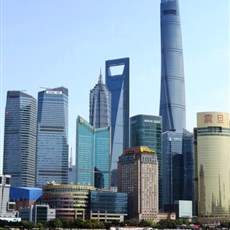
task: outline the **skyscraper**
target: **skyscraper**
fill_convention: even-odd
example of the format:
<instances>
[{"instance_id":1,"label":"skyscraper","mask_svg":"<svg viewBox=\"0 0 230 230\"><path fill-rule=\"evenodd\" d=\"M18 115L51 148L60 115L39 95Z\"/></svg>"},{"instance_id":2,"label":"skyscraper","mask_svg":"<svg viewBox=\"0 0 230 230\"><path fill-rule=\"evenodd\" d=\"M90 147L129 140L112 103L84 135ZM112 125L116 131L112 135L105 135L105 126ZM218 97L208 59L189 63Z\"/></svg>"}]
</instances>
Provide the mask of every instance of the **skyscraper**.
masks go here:
<instances>
[{"instance_id":1,"label":"skyscraper","mask_svg":"<svg viewBox=\"0 0 230 230\"><path fill-rule=\"evenodd\" d=\"M40 187L48 182L46 181L53 181L64 184L68 183L68 89L62 87L57 88L48 89L38 93L38 103L37 138L37 148L36 171L36 186Z\"/></svg>"},{"instance_id":2,"label":"skyscraper","mask_svg":"<svg viewBox=\"0 0 230 230\"><path fill-rule=\"evenodd\" d=\"M129 58L121 58L123 59L110 60L106 61L106 85L110 91L112 95L112 110L111 108L112 113L111 117L112 121L111 130L112 128L112 156L111 169L117 169L117 164L119 155L126 149L129 147ZM118 69L121 72L117 72Z\"/></svg>"},{"instance_id":3,"label":"skyscraper","mask_svg":"<svg viewBox=\"0 0 230 230\"><path fill-rule=\"evenodd\" d=\"M183 135L183 142L182 146L183 158L183 176L184 180L183 187L183 199L186 200L190 200L194 202L194 138L193 133L189 132L186 130L184 130Z\"/></svg>"},{"instance_id":4,"label":"skyscraper","mask_svg":"<svg viewBox=\"0 0 230 230\"><path fill-rule=\"evenodd\" d=\"M194 167L193 144L193 134L185 130L183 132L171 131L164 132L162 135L162 150L163 154L162 155L162 202L161 207L166 211L175 211L173 207L178 200L188 200L193 201L193 197L194 185L193 181L194 179Z\"/></svg>"},{"instance_id":5,"label":"skyscraper","mask_svg":"<svg viewBox=\"0 0 230 230\"><path fill-rule=\"evenodd\" d=\"M154 150L150 149L145 146L138 146L131 148L127 149L119 158L118 167L118 191L128 193L128 212L129 218L136 218L140 220L157 220L158 208L158 164L157 157Z\"/></svg>"},{"instance_id":6,"label":"skyscraper","mask_svg":"<svg viewBox=\"0 0 230 230\"><path fill-rule=\"evenodd\" d=\"M159 187L159 203L161 203L162 187L162 181L161 177L162 171L161 163L162 149L162 119L160 116L146 115L140 114L142 115L137 115L130 118L130 145L131 147L140 146L146 146L155 151L157 155L158 163L158 167Z\"/></svg>"},{"instance_id":7,"label":"skyscraper","mask_svg":"<svg viewBox=\"0 0 230 230\"><path fill-rule=\"evenodd\" d=\"M141 115L137 115L130 118L130 145L131 147L140 146L146 146L152 149L154 149L158 156L158 160L161 156L162 144L161 145L162 124L162 118L159 116L150 115L146 115L140 114Z\"/></svg>"},{"instance_id":8,"label":"skyscraper","mask_svg":"<svg viewBox=\"0 0 230 230\"><path fill-rule=\"evenodd\" d=\"M89 118L89 123L95 128L99 128L111 126L111 93L103 82L102 76L101 73L100 73L98 82L92 90L90 90L90 99Z\"/></svg>"},{"instance_id":9,"label":"skyscraper","mask_svg":"<svg viewBox=\"0 0 230 230\"><path fill-rule=\"evenodd\" d=\"M93 186L97 188L101 188L110 189L110 169L111 151L110 138L111 134L110 127L98 128L94 128L86 121L82 117L78 116L77 120L76 151L76 184L85 185L89 185Z\"/></svg>"},{"instance_id":10,"label":"skyscraper","mask_svg":"<svg viewBox=\"0 0 230 230\"><path fill-rule=\"evenodd\" d=\"M183 131L186 125L185 96L184 71L183 60L182 41L180 20L179 5L178 0L161 0L161 85L160 108L160 116L162 116L162 120L163 132L172 130Z\"/></svg>"},{"instance_id":11,"label":"skyscraper","mask_svg":"<svg viewBox=\"0 0 230 230\"><path fill-rule=\"evenodd\" d=\"M171 131L167 131L162 134L162 152L163 150L162 160L162 203L161 207L167 212L166 205L173 205L175 200L181 200L183 197L183 166L182 149L183 133L181 132Z\"/></svg>"},{"instance_id":12,"label":"skyscraper","mask_svg":"<svg viewBox=\"0 0 230 230\"><path fill-rule=\"evenodd\" d=\"M7 95L7 99L5 111L5 124L4 143L3 166L3 174L7 174L11 175L11 185L15 187L21 187L19 186L29 187L29 186L33 187L35 184L35 167L36 145L36 118L37 114L36 105L36 100L31 96L23 92L19 91L8 91Z\"/></svg>"},{"instance_id":13,"label":"skyscraper","mask_svg":"<svg viewBox=\"0 0 230 230\"><path fill-rule=\"evenodd\" d=\"M224 218L229 219L230 214L230 210L229 206L230 202L230 152L230 131L229 114L221 112L201 112L197 114L197 128L194 129L195 157L195 170L196 192L196 199L198 207L198 217L206 219L207 217L215 222L220 218Z\"/></svg>"}]
</instances>

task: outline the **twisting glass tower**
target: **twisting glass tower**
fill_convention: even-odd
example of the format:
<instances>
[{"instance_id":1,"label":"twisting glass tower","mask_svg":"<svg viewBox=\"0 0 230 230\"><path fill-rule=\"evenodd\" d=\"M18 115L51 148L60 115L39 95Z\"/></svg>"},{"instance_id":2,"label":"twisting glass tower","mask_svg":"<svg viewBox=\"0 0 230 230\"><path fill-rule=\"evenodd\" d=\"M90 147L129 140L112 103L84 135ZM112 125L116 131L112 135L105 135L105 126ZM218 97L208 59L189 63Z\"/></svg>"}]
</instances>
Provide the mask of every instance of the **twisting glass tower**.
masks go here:
<instances>
[{"instance_id":1,"label":"twisting glass tower","mask_svg":"<svg viewBox=\"0 0 230 230\"><path fill-rule=\"evenodd\" d=\"M92 90L90 90L90 96L89 94L90 99L89 118L90 124L95 128L100 128L104 127L111 126L111 94L110 92L104 83L103 84L102 74L100 73L98 82Z\"/></svg>"},{"instance_id":2,"label":"twisting glass tower","mask_svg":"<svg viewBox=\"0 0 230 230\"><path fill-rule=\"evenodd\" d=\"M185 127L186 120L185 117L185 95L184 72L183 60L182 41L180 20L179 7L178 0L162 0L161 3L161 86L160 109L160 114L162 117L163 132L173 130L182 131Z\"/></svg>"}]
</instances>

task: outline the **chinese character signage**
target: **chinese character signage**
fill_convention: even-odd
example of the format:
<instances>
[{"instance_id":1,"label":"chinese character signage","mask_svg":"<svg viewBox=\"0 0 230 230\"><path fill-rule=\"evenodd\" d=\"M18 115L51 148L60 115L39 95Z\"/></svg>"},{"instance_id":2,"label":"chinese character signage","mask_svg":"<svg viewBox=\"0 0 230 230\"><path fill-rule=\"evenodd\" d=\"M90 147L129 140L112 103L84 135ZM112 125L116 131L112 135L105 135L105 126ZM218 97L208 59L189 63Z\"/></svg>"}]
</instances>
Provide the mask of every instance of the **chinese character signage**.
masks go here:
<instances>
[{"instance_id":1,"label":"chinese character signage","mask_svg":"<svg viewBox=\"0 0 230 230\"><path fill-rule=\"evenodd\" d=\"M219 126L227 128L229 128L229 115L228 113L218 112L199 112L201 113L197 113L197 126L198 128L203 127L215 126Z\"/></svg>"}]
</instances>

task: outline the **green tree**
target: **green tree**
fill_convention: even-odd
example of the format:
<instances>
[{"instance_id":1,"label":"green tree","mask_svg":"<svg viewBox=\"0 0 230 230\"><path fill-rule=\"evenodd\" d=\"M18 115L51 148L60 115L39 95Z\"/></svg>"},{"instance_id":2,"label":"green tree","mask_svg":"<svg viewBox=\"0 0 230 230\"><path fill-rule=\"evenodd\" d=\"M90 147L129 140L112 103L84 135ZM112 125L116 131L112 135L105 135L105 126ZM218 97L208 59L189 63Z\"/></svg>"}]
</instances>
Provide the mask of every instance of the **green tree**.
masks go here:
<instances>
[{"instance_id":1,"label":"green tree","mask_svg":"<svg viewBox=\"0 0 230 230\"><path fill-rule=\"evenodd\" d=\"M45 229L43 224L41 223L37 223L36 227L40 229L38 230L44 230Z\"/></svg>"},{"instance_id":2,"label":"green tree","mask_svg":"<svg viewBox=\"0 0 230 230\"><path fill-rule=\"evenodd\" d=\"M21 221L22 226L27 229L30 229L35 227L34 223L29 221Z\"/></svg>"},{"instance_id":3,"label":"green tree","mask_svg":"<svg viewBox=\"0 0 230 230\"><path fill-rule=\"evenodd\" d=\"M75 219L73 223L73 226L71 227L78 228L84 228L85 222L83 219Z\"/></svg>"},{"instance_id":4,"label":"green tree","mask_svg":"<svg viewBox=\"0 0 230 230\"><path fill-rule=\"evenodd\" d=\"M63 228L70 228L74 227L74 220L62 220Z\"/></svg>"},{"instance_id":5,"label":"green tree","mask_svg":"<svg viewBox=\"0 0 230 230\"><path fill-rule=\"evenodd\" d=\"M175 221L166 219L167 220L161 220L158 222L158 226L160 226L157 228L164 228L162 229L167 228L176 228L176 222Z\"/></svg>"},{"instance_id":6,"label":"green tree","mask_svg":"<svg viewBox=\"0 0 230 230\"><path fill-rule=\"evenodd\" d=\"M152 227L153 225L153 221L149 220L141 220L138 225L138 226L145 227Z\"/></svg>"},{"instance_id":7,"label":"green tree","mask_svg":"<svg viewBox=\"0 0 230 230\"><path fill-rule=\"evenodd\" d=\"M57 219L54 219L49 221L48 220L47 227L56 228L62 228L63 226L62 221L61 220L56 218Z\"/></svg>"}]
</instances>

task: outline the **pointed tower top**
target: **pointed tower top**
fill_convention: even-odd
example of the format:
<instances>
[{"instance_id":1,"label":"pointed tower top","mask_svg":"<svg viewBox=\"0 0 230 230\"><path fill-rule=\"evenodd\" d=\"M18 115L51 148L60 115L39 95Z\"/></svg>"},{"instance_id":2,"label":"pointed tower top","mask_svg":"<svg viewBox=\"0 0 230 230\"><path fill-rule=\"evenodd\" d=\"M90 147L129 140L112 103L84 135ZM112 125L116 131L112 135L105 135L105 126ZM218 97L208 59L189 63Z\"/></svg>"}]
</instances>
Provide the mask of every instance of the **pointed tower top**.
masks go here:
<instances>
[{"instance_id":1,"label":"pointed tower top","mask_svg":"<svg viewBox=\"0 0 230 230\"><path fill-rule=\"evenodd\" d=\"M98 84L103 84L103 80L101 72L101 68L100 67L100 72L99 77Z\"/></svg>"}]
</instances>

